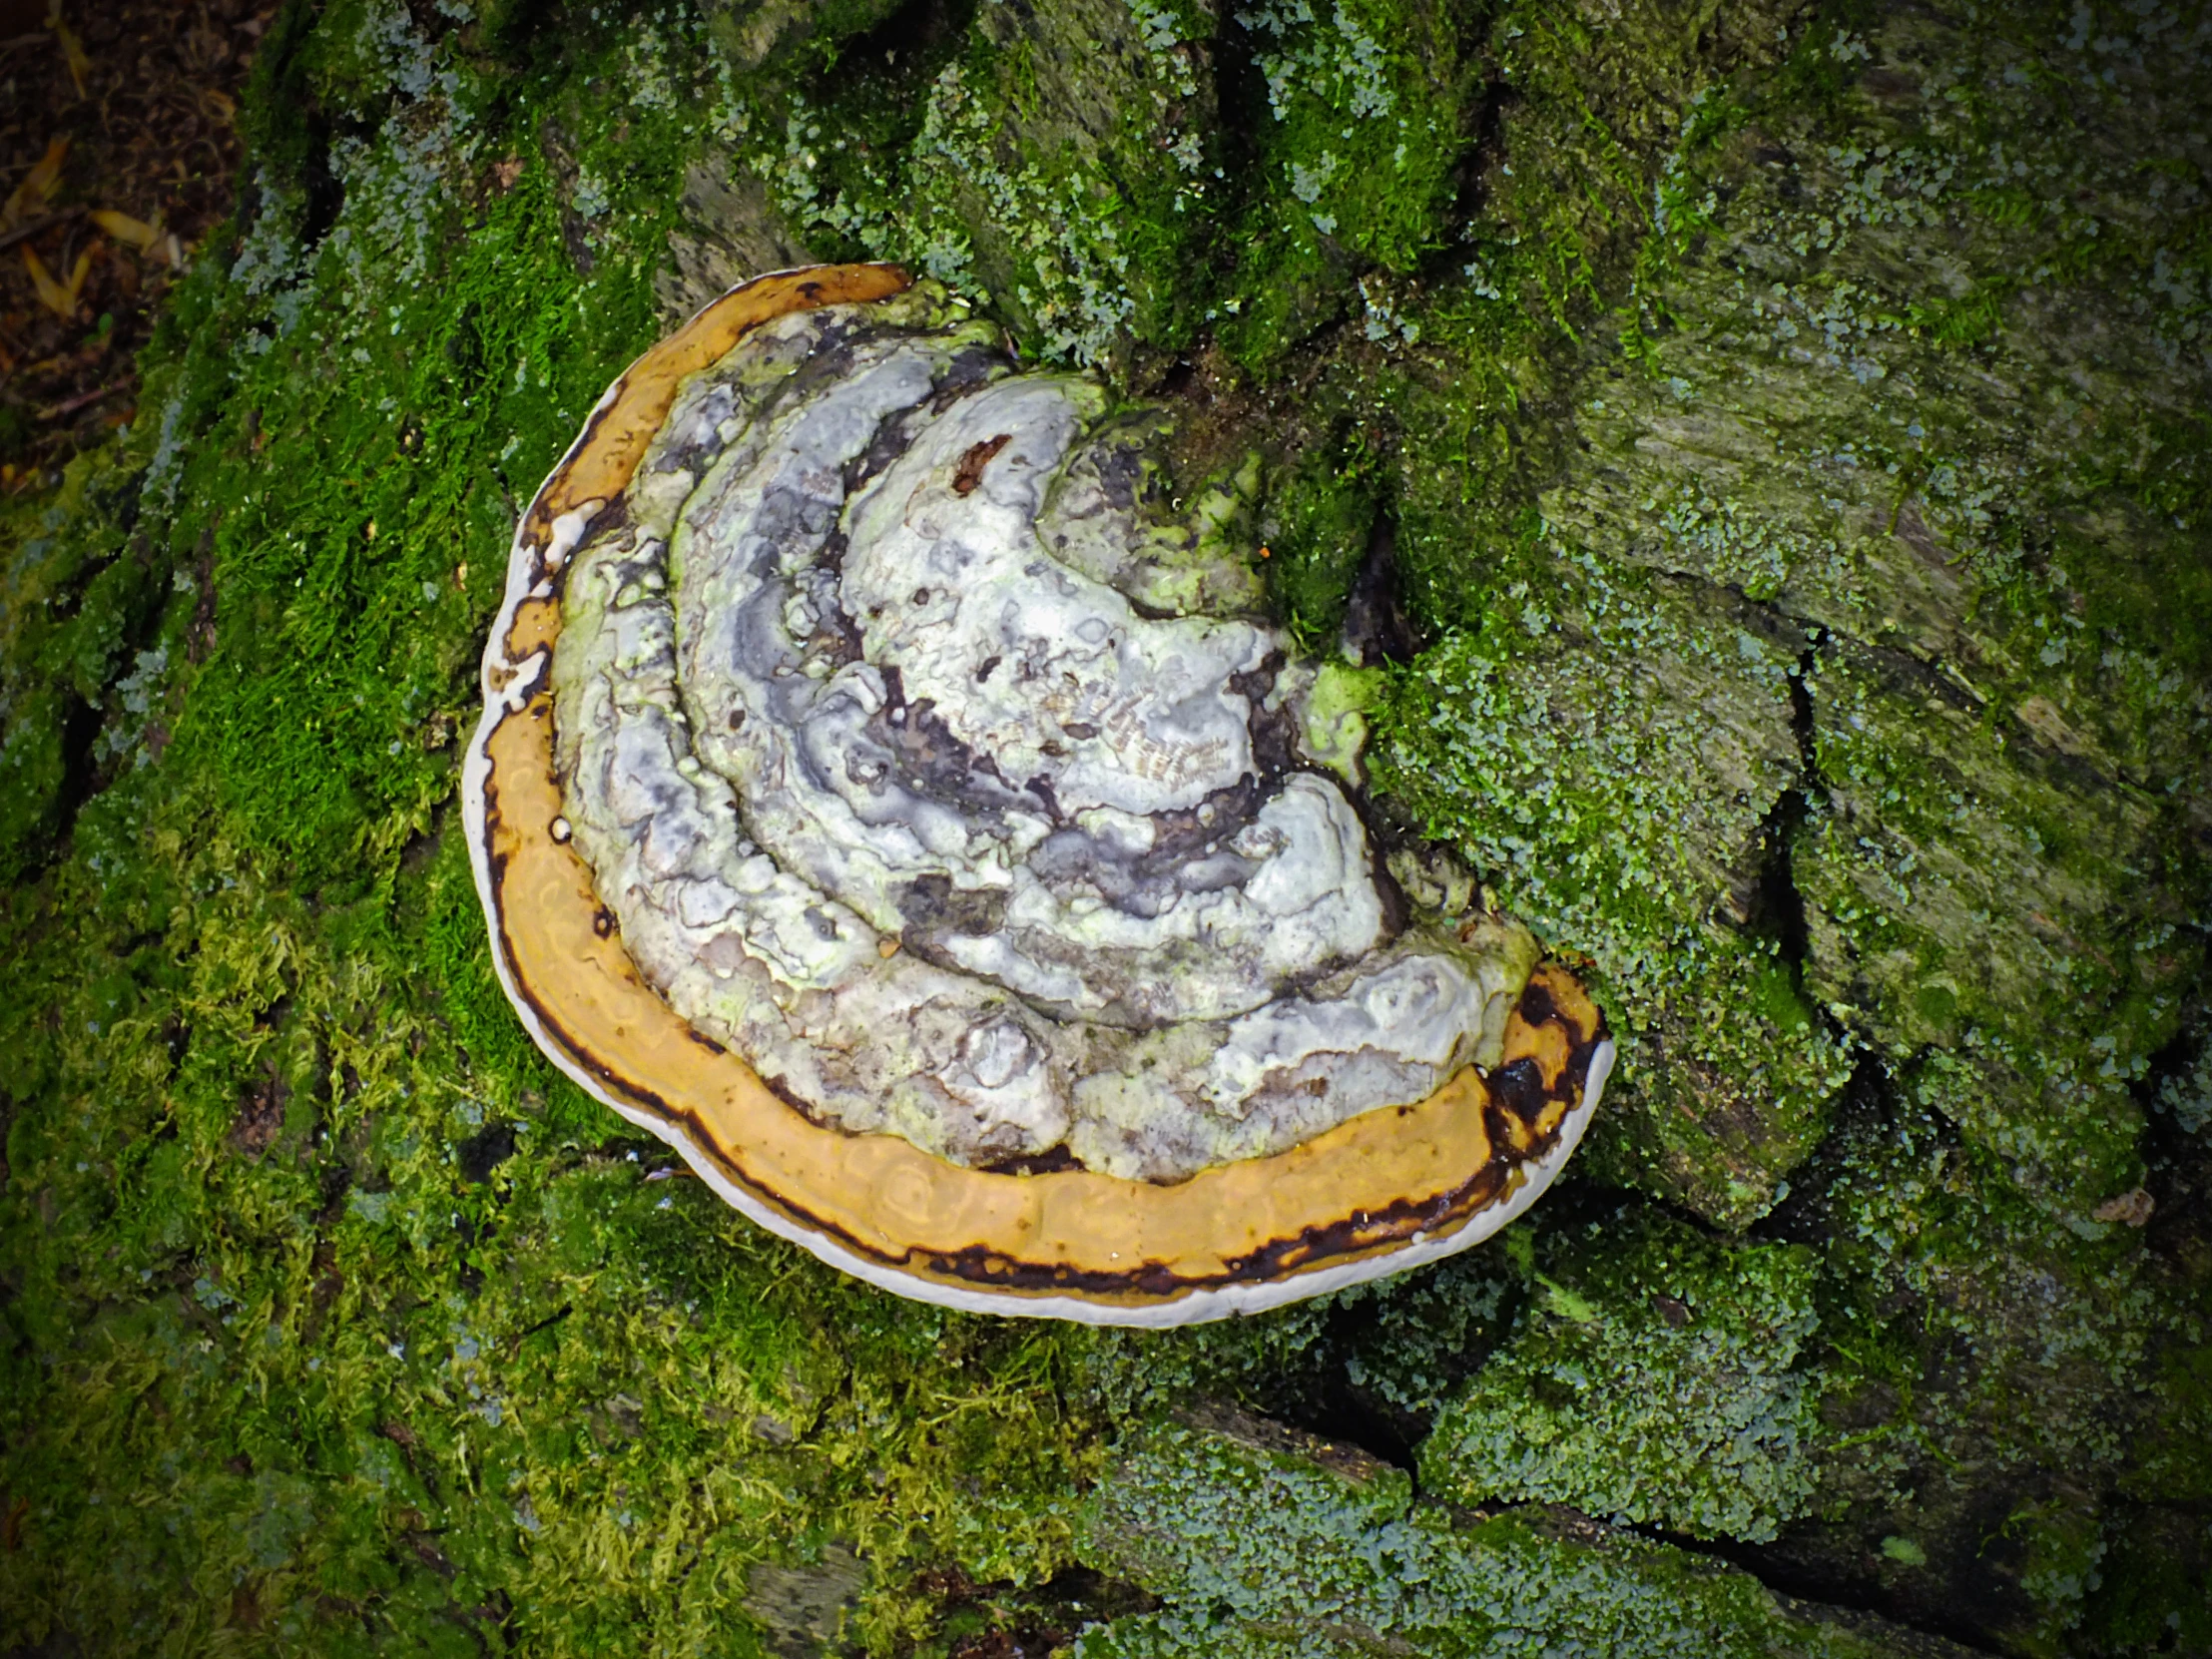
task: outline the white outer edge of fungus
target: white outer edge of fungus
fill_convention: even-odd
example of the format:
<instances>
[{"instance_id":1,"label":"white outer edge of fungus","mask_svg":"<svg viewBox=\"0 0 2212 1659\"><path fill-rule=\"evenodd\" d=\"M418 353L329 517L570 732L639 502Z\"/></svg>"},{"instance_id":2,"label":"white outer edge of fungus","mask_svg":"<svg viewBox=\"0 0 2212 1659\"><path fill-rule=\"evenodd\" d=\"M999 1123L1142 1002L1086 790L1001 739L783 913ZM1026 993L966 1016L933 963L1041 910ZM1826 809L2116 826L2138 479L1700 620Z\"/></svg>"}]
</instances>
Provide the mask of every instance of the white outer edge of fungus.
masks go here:
<instances>
[{"instance_id":1,"label":"white outer edge of fungus","mask_svg":"<svg viewBox=\"0 0 2212 1659\"><path fill-rule=\"evenodd\" d=\"M855 1251L772 1208L729 1177L675 1125L616 1096L576 1060L545 1026L519 988L499 935L486 831L485 791L492 772L488 744L501 723L521 709L551 663L545 650L514 663L503 649L521 606L567 550L555 547L543 558L523 540L532 508L583 447L595 416L612 403L637 365L635 361L603 392L573 441L520 514L508 561L504 596L485 648L480 677L485 706L462 765L462 811L472 870L490 938L492 962L505 995L541 1052L591 1097L670 1146L720 1198L763 1229L796 1244L834 1269L901 1297L970 1313L1063 1320L1088 1325L1162 1329L1260 1313L1434 1262L1481 1243L1524 1213L1549 1186L1580 1141L1601 1099L1617 1050L1609 1037L1592 1052L1580 1103L1562 1120L1558 1141L1543 1156L1518 1166L1524 1179L1516 1191L1441 1238L1416 1237L1398 1249L1286 1277L1198 1289L1153 1303L1121 1305L1062 1295L988 1291L922 1277ZM595 512L575 516L577 540ZM564 540L557 520L554 541Z\"/></svg>"}]
</instances>

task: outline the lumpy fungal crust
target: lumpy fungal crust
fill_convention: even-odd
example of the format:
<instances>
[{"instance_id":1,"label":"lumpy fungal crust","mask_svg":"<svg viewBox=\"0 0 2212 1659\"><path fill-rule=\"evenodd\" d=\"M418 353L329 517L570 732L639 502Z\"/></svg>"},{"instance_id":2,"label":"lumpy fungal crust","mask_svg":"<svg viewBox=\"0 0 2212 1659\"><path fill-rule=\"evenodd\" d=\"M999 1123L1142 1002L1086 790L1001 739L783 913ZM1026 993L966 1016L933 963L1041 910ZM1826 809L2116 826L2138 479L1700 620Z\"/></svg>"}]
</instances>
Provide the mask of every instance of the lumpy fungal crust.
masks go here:
<instances>
[{"instance_id":1,"label":"lumpy fungal crust","mask_svg":"<svg viewBox=\"0 0 2212 1659\"><path fill-rule=\"evenodd\" d=\"M1067 1153L1084 1167L1131 1178L1180 1179L1216 1163L1278 1151L1365 1110L1421 1100L1468 1062L1492 1065L1535 953L1522 933L1480 953L1450 934L1392 927L1366 830L1343 787L1297 754L1310 673L1265 622L1161 605L1161 568L1198 568L1197 536L1148 521L1133 489L1137 443L1087 376L1015 371L992 328L919 286L888 300L792 312L764 324L681 389L621 503L600 513L568 564L555 674L557 757L576 839L645 976L694 1027L741 1052L802 1107L851 1132L889 1132L962 1165ZM1200 588L1234 590L1227 560Z\"/></svg>"},{"instance_id":2,"label":"lumpy fungal crust","mask_svg":"<svg viewBox=\"0 0 2212 1659\"><path fill-rule=\"evenodd\" d=\"M1337 693L1262 616L1251 568L1223 552L1220 500L1172 515L1142 487L1153 418L1117 413L1088 376L1023 371L958 303L883 267L833 267L758 279L711 307L618 380L523 522L486 667L487 713L470 761L471 837L504 978L541 1044L605 1100L668 1134L735 1203L848 1268L940 1302L1160 1323L1272 1304L1464 1246L1532 1200L1578 1138L1611 1059L1596 1010L1516 925L1408 907L1352 801Z\"/></svg>"}]
</instances>

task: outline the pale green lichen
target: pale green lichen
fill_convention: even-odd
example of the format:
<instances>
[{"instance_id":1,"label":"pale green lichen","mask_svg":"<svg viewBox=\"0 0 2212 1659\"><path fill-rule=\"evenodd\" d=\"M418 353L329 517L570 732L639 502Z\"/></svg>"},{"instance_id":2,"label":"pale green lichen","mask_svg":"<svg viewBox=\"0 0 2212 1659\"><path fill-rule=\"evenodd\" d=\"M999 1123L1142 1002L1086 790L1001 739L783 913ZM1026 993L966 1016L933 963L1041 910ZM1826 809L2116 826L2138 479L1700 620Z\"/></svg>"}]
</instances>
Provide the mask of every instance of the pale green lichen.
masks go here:
<instances>
[{"instance_id":1,"label":"pale green lichen","mask_svg":"<svg viewBox=\"0 0 2212 1659\"><path fill-rule=\"evenodd\" d=\"M1771 1541L1812 1499L1819 1442L1816 1378L1805 1367L1816 1326L1814 1253L1793 1246L1718 1247L1687 1229L1623 1216L1548 1250L1535 1279L1542 1291L1512 1339L1452 1397L1420 1451L1423 1489L1464 1503L1547 1501L1699 1536Z\"/></svg>"},{"instance_id":2,"label":"pale green lichen","mask_svg":"<svg viewBox=\"0 0 2212 1659\"><path fill-rule=\"evenodd\" d=\"M1824 1103L1848 1075L1849 1059L1796 988L1777 924L1757 909L1770 813L1795 778L1790 696L1796 644L1757 617L1585 557L1561 561L1548 582L1521 581L1494 590L1502 612L1479 635L1453 634L1395 678L1379 718L1383 736L1373 759L1380 787L1409 804L1428 833L1461 850L1508 907L1553 947L1585 954L1621 1028L1624 1097L1610 1122L1634 1124L1635 1158L1658 1157L1664 1178L1710 1213L1744 1222L1771 1204L1776 1185L1818 1139Z\"/></svg>"},{"instance_id":3,"label":"pale green lichen","mask_svg":"<svg viewBox=\"0 0 2212 1659\"><path fill-rule=\"evenodd\" d=\"M1167 1600L1165 1611L1084 1635L1073 1651L1084 1659L1151 1659L1237 1651L1351 1654L1413 1650L1442 1657L1600 1652L1612 1655L1871 1655L1893 1651L1879 1631L1864 1635L1799 1615L1752 1580L1671 1549L1593 1527L1562 1535L1532 1513L1458 1523L1434 1505L1415 1502L1402 1471L1235 1418L1149 1426L1120 1451L1080 1520L1086 1548Z\"/></svg>"},{"instance_id":4,"label":"pale green lichen","mask_svg":"<svg viewBox=\"0 0 2212 1659\"><path fill-rule=\"evenodd\" d=\"M1367 713L1380 693L1380 675L1375 672L1333 662L1322 665L1304 702L1300 743L1305 755L1356 786L1361 782L1362 760L1369 734Z\"/></svg>"}]
</instances>

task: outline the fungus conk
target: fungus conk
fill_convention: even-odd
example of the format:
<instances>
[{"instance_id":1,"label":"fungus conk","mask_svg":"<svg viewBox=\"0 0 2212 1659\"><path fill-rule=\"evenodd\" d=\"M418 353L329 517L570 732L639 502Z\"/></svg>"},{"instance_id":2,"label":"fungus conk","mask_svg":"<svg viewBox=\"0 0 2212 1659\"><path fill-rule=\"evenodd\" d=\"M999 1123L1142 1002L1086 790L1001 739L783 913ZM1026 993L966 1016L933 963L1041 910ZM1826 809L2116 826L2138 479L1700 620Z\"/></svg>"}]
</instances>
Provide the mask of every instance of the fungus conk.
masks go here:
<instances>
[{"instance_id":1,"label":"fungus conk","mask_svg":"<svg viewBox=\"0 0 2212 1659\"><path fill-rule=\"evenodd\" d=\"M1306 1296L1473 1243L1531 1200L1578 1139L1612 1056L1593 1006L1515 924L1412 905L1387 873L1361 811L1340 703L1266 616L1230 485L1180 505L1161 498L1150 456L1164 417L1119 409L1090 376L1021 369L989 322L888 267L783 273L736 289L618 380L522 522L486 664L487 713L469 762L471 838L503 979L539 1042L602 1099L667 1136L731 1202L831 1260L893 1289L957 1305L1125 1322L1178 1323Z\"/></svg>"}]
</instances>

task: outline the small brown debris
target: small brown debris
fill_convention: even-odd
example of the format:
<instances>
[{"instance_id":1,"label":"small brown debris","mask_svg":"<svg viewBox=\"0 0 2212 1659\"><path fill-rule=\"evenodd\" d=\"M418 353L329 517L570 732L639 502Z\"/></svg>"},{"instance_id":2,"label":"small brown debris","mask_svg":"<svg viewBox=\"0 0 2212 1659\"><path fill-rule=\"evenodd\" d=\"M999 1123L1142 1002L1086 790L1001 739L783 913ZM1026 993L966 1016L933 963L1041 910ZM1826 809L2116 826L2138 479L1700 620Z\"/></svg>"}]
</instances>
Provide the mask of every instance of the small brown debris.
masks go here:
<instances>
[{"instance_id":1,"label":"small brown debris","mask_svg":"<svg viewBox=\"0 0 2212 1659\"><path fill-rule=\"evenodd\" d=\"M258 1159L276 1141L282 1130L290 1089L282 1078L268 1071L245 1092L229 1138L234 1148Z\"/></svg>"},{"instance_id":2,"label":"small brown debris","mask_svg":"<svg viewBox=\"0 0 2212 1659\"><path fill-rule=\"evenodd\" d=\"M43 422L61 418L87 406L109 398L129 385L130 381L119 381L114 384L92 388L60 403L39 410L36 417Z\"/></svg>"},{"instance_id":3,"label":"small brown debris","mask_svg":"<svg viewBox=\"0 0 2212 1659\"><path fill-rule=\"evenodd\" d=\"M1012 434L1002 433L973 445L962 455L955 472L951 486L954 493L963 497L971 493L980 483L983 468L1010 440Z\"/></svg>"},{"instance_id":4,"label":"small brown debris","mask_svg":"<svg viewBox=\"0 0 2212 1659\"><path fill-rule=\"evenodd\" d=\"M2108 1200L2092 1213L2096 1222L2117 1223L2136 1229L2144 1227L2153 1214L2156 1202L2148 1191L2139 1187Z\"/></svg>"}]
</instances>

